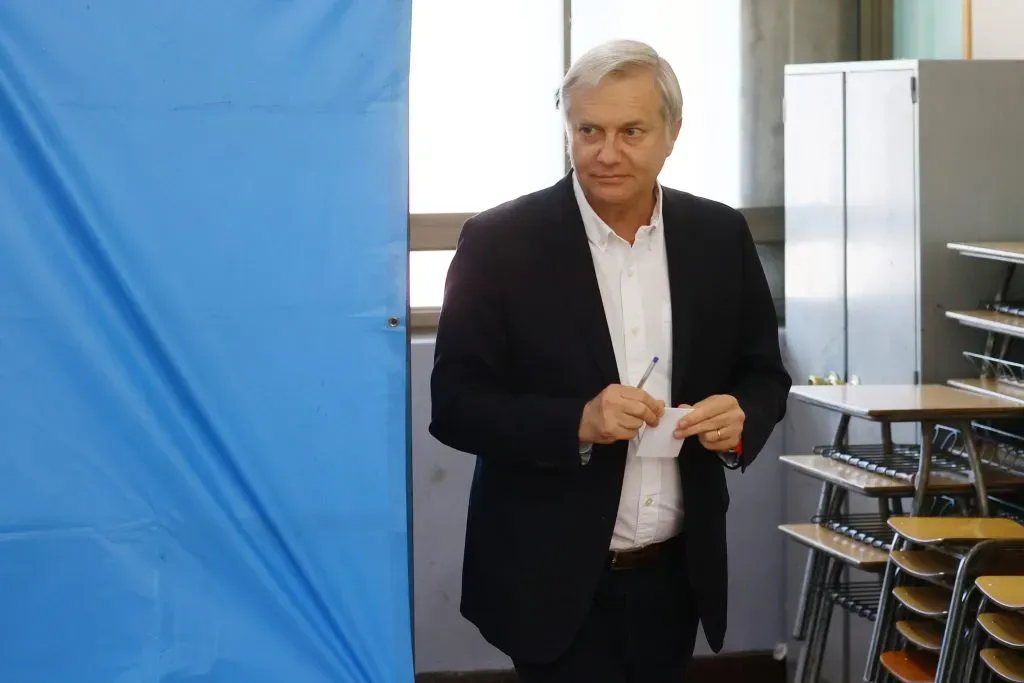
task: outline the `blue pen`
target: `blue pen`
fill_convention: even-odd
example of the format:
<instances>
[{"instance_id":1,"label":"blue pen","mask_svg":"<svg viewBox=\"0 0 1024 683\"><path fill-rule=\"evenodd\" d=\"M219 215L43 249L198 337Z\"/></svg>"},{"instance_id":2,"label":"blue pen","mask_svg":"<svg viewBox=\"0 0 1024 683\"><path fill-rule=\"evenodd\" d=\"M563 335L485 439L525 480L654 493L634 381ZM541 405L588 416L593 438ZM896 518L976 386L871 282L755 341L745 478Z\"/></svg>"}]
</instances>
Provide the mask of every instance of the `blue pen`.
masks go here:
<instances>
[{"instance_id":1,"label":"blue pen","mask_svg":"<svg viewBox=\"0 0 1024 683\"><path fill-rule=\"evenodd\" d=\"M652 373L659 359L656 355L652 360L639 382L637 386L638 389L642 389L645 383L649 377Z\"/></svg>"},{"instance_id":2,"label":"blue pen","mask_svg":"<svg viewBox=\"0 0 1024 683\"><path fill-rule=\"evenodd\" d=\"M645 383L653 371L659 359L656 355L650 363L637 385L637 389L642 389ZM637 438L638 442L642 437L647 425L643 423L637 433Z\"/></svg>"}]
</instances>

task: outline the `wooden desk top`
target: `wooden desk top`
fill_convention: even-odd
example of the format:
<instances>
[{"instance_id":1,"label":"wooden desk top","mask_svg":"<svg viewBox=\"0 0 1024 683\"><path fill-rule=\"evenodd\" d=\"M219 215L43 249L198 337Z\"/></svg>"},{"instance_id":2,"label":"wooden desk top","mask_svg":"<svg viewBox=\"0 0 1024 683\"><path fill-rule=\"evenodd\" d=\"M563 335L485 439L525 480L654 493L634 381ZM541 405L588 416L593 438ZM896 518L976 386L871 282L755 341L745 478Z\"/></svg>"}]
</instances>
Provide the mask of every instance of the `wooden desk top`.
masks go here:
<instances>
[{"instance_id":1,"label":"wooden desk top","mask_svg":"<svg viewBox=\"0 0 1024 683\"><path fill-rule=\"evenodd\" d=\"M834 459L819 455L782 455L780 461L802 473L868 496L912 495L915 490L913 483L873 473L861 468ZM969 491L974 486L965 481L965 486Z\"/></svg>"},{"instance_id":2,"label":"wooden desk top","mask_svg":"<svg viewBox=\"0 0 1024 683\"><path fill-rule=\"evenodd\" d=\"M1024 387L1007 384L991 378L966 378L964 379L952 379L948 380L949 385L958 388L984 395L1002 398L1024 404Z\"/></svg>"},{"instance_id":3,"label":"wooden desk top","mask_svg":"<svg viewBox=\"0 0 1024 683\"><path fill-rule=\"evenodd\" d=\"M966 326L1016 337L1024 337L1024 317L989 310L979 309L977 310L949 310L945 312L946 317L957 321L961 324Z\"/></svg>"},{"instance_id":4,"label":"wooden desk top","mask_svg":"<svg viewBox=\"0 0 1024 683\"><path fill-rule=\"evenodd\" d=\"M838 460L819 455L782 455L779 460L802 474L823 480L869 497L878 496L911 495L916 489L911 482L874 473ZM973 491L974 485L970 479L946 472L934 470L930 472L928 489L935 493L960 493ZM1015 489L1024 486L1024 477L985 465L983 471L986 484L990 491Z\"/></svg>"},{"instance_id":5,"label":"wooden desk top","mask_svg":"<svg viewBox=\"0 0 1024 683\"><path fill-rule=\"evenodd\" d=\"M791 390L791 395L799 400L852 416L879 421L906 422L944 420L964 420L1024 416L1024 405L1008 399L983 395L940 384L922 385L796 385Z\"/></svg>"},{"instance_id":6,"label":"wooden desk top","mask_svg":"<svg viewBox=\"0 0 1024 683\"><path fill-rule=\"evenodd\" d=\"M968 243L952 242L947 244L947 247L964 255L1016 263L1024 263L1024 242L974 242Z\"/></svg>"},{"instance_id":7,"label":"wooden desk top","mask_svg":"<svg viewBox=\"0 0 1024 683\"><path fill-rule=\"evenodd\" d=\"M882 571L888 560L888 553L815 524L784 524L779 526L780 530L795 541L832 556L845 563L865 571Z\"/></svg>"}]
</instances>

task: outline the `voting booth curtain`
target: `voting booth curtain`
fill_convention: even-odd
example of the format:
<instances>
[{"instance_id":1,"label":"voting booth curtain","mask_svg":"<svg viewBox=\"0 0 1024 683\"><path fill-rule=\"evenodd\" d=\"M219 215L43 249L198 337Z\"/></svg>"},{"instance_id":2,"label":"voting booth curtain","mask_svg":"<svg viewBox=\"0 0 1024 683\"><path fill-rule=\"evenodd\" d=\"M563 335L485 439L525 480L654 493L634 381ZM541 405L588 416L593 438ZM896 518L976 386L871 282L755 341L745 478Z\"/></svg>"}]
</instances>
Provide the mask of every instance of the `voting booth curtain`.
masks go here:
<instances>
[{"instance_id":1,"label":"voting booth curtain","mask_svg":"<svg viewBox=\"0 0 1024 683\"><path fill-rule=\"evenodd\" d=\"M0 0L0 680L15 683L395 683L412 680L407 469L407 94L410 0L216 0Z\"/></svg>"}]
</instances>

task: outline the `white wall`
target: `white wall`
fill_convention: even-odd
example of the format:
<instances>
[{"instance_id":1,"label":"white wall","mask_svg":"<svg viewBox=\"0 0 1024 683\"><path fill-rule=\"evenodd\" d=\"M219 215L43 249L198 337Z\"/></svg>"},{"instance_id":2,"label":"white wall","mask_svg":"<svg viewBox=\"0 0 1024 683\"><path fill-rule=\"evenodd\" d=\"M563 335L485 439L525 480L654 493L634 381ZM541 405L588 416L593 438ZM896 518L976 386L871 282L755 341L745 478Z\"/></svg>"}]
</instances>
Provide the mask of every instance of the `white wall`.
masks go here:
<instances>
[{"instance_id":1,"label":"white wall","mask_svg":"<svg viewBox=\"0 0 1024 683\"><path fill-rule=\"evenodd\" d=\"M1024 0L972 0L972 56L976 59L1024 59Z\"/></svg>"}]
</instances>

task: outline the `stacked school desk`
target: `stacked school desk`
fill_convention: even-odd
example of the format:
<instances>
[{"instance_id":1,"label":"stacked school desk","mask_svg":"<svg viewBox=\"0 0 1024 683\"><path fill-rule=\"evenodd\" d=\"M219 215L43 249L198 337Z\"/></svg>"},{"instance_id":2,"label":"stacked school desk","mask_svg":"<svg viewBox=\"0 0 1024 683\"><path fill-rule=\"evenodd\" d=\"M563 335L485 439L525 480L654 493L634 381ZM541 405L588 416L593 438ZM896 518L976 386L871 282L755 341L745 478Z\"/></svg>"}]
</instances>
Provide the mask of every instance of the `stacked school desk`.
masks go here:
<instances>
[{"instance_id":1,"label":"stacked school desk","mask_svg":"<svg viewBox=\"0 0 1024 683\"><path fill-rule=\"evenodd\" d=\"M1024 415L1024 405L996 397L984 396L944 385L897 386L821 385L793 387L792 397L836 412L839 418L833 442L813 454L782 456L782 461L802 473L823 481L817 511L810 523L781 525L780 529L792 539L809 547L794 636L805 641L797 666L796 683L818 681L833 608L837 606L866 619L875 620L883 587L877 582L845 583L840 580L845 565L876 574L886 570L894 534L888 523L891 515L903 515L903 499L912 499L913 515L947 513L951 504L964 514L989 515L988 493L1024 486L1024 477L981 461L981 448L969 423L975 420ZM875 421L880 427L880 443L851 445L847 438L851 418ZM871 515L843 515L841 511L850 492L877 499L878 513ZM893 443L891 436L893 423L919 422L922 434L921 445Z\"/></svg>"},{"instance_id":2,"label":"stacked school desk","mask_svg":"<svg viewBox=\"0 0 1024 683\"><path fill-rule=\"evenodd\" d=\"M1004 427L1007 421L1024 418L1024 366L1007 358L1012 339L1024 337L1024 307L1006 299L1016 265L1024 262L1024 243L948 244L949 248L964 255L1004 262L1007 268L1000 291L978 310L946 312L947 317L988 333L983 352L963 352L977 368L979 377L949 380L948 385L866 386L846 384L836 377L793 388L793 398L834 411L838 417L833 441L808 455L783 456L784 463L823 482L817 511L810 523L781 525L782 532L809 549L794 635L805 642L797 667L796 683L818 681L832 610L837 606L874 622L864 677L866 681L961 682L990 679L1024 682L1024 508L1011 502L1024 485L1024 438ZM850 444L847 433L853 417L879 424L878 443ZM877 514L842 514L850 492L877 500ZM910 422L920 425L920 443L894 444L891 425ZM844 566L882 575L879 580L856 583L841 580ZM911 510L903 511L904 499L911 502Z\"/></svg>"}]
</instances>

